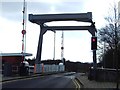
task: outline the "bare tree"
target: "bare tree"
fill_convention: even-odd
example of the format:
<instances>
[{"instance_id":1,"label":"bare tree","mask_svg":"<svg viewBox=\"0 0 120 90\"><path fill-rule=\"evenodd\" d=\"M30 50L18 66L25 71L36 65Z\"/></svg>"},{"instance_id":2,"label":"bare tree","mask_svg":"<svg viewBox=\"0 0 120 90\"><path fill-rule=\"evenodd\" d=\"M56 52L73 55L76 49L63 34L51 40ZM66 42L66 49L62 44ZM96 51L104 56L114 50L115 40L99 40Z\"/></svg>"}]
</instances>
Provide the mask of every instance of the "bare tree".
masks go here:
<instances>
[{"instance_id":1,"label":"bare tree","mask_svg":"<svg viewBox=\"0 0 120 90\"><path fill-rule=\"evenodd\" d=\"M112 14L108 15L110 16L105 17L105 19L107 22L106 26L98 30L98 36L99 40L98 38L100 45L101 43L100 48L101 50L99 54L100 54L99 57L100 58L101 56L103 61L103 56L105 58L104 59L109 59L107 58L106 58L105 57L106 54L107 56L108 57L109 54L107 53L113 53L112 56L112 61L113 59L113 58L114 51L116 47L116 45L119 46L120 42L119 44L120 38L120 29L118 25L118 21L117 23L118 19L118 14L117 10L118 12L117 6L115 3L114 6L111 10ZM104 52L103 54L103 50L104 48ZM113 52L111 52L112 50Z\"/></svg>"},{"instance_id":2,"label":"bare tree","mask_svg":"<svg viewBox=\"0 0 120 90\"><path fill-rule=\"evenodd\" d=\"M105 47L108 49L114 49L115 47L115 40L117 40L117 42L120 41L120 31L117 25L117 29L116 31L116 26L118 22L117 23L118 17L117 8L115 4L114 6L112 15L109 16L104 19L106 20L108 24L104 27L97 31L99 31L99 35L98 33L99 37L99 42L101 43L105 42L107 46ZM117 39L115 36L115 30L117 33Z\"/></svg>"}]
</instances>

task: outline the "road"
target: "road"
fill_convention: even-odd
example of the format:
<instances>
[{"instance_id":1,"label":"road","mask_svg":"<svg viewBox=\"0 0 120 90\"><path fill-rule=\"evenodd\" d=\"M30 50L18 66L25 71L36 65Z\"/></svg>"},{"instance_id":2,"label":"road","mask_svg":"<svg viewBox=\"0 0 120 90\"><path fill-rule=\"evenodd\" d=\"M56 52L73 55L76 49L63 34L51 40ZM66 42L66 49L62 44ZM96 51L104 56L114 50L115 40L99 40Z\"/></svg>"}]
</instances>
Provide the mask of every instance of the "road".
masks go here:
<instances>
[{"instance_id":1,"label":"road","mask_svg":"<svg viewBox=\"0 0 120 90\"><path fill-rule=\"evenodd\" d=\"M66 73L62 74L64 73L60 74L57 74L53 75L43 76L28 78L20 80L10 81L6 82L2 84L2 88L73 88L73 90L76 88L78 88L77 84L78 86L78 84L75 79L76 72L75 74L70 74Z\"/></svg>"}]
</instances>

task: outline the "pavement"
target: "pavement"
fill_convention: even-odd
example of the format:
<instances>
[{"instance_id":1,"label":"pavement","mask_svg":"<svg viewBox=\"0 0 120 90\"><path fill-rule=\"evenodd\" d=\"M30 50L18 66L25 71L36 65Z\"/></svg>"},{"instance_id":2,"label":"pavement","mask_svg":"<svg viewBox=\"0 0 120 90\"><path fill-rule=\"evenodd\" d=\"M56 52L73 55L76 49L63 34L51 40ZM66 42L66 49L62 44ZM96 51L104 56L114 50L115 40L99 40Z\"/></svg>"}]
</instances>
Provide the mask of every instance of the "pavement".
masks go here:
<instances>
[{"instance_id":1,"label":"pavement","mask_svg":"<svg viewBox=\"0 0 120 90\"><path fill-rule=\"evenodd\" d=\"M81 88L85 88L94 89L94 90L100 88L98 89L103 89L104 88L106 90L105 88L114 89L116 88L116 83L114 82L100 82L93 80L88 80L88 78L86 74L82 73L78 73L76 76L76 80L77 80L81 87ZM27 76L19 76L5 77L2 76L2 79L0 79L1 81L0 82L3 82L13 80L27 78L31 77L35 77L44 75L48 75L52 73L47 73L45 74L34 74ZM119 90L120 90L120 82L119 84Z\"/></svg>"},{"instance_id":2,"label":"pavement","mask_svg":"<svg viewBox=\"0 0 120 90\"><path fill-rule=\"evenodd\" d=\"M83 89L84 88L94 89L94 90L99 88L100 89L106 89L104 90L109 89L107 90L111 89L109 90L113 89L116 89L116 83L114 82L104 82L106 81L102 82L93 80L88 80L88 79L87 75L83 73L84 74L80 74L80 72L77 76L77 78L80 83ZM120 82L119 84L119 90L120 90Z\"/></svg>"}]
</instances>

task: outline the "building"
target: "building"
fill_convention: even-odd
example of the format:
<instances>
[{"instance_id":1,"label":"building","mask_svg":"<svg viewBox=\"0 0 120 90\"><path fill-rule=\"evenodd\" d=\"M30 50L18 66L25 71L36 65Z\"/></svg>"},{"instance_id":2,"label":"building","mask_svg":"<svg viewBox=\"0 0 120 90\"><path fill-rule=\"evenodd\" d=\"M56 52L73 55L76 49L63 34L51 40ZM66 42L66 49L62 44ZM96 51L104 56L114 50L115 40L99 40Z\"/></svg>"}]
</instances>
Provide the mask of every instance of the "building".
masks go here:
<instances>
[{"instance_id":1,"label":"building","mask_svg":"<svg viewBox=\"0 0 120 90\"><path fill-rule=\"evenodd\" d=\"M32 54L29 54L29 53L24 53L22 54L22 53L2 53L0 54L0 61L1 63L0 63L0 69L2 69L2 70L7 70L7 71L10 70L9 68L11 67L12 70L11 70L13 74L15 72L18 73L19 66L20 64L23 60L24 57L26 57L26 56L32 56ZM6 72L6 71L5 72Z\"/></svg>"},{"instance_id":2,"label":"building","mask_svg":"<svg viewBox=\"0 0 120 90\"><path fill-rule=\"evenodd\" d=\"M32 56L32 54L27 53L21 54L23 53L1 53L0 56L1 59L3 64L6 62L10 63L11 64L19 64L21 61L22 63L23 57L29 56Z\"/></svg>"}]
</instances>

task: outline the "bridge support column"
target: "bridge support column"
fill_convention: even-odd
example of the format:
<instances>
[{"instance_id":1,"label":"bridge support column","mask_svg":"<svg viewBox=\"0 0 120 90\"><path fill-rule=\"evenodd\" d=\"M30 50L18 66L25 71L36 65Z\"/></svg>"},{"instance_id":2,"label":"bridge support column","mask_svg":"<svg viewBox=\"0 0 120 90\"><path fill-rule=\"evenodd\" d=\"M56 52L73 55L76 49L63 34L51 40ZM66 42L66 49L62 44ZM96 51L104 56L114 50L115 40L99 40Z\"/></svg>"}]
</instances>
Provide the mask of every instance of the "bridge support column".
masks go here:
<instances>
[{"instance_id":1,"label":"bridge support column","mask_svg":"<svg viewBox=\"0 0 120 90\"><path fill-rule=\"evenodd\" d=\"M47 30L43 28L43 24L41 24L40 27L40 32L38 45L36 58L35 62L35 66L34 69L35 67L34 72L36 73L40 73L41 71L40 72L41 68L40 70L41 60L42 48L43 36L46 32Z\"/></svg>"}]
</instances>

